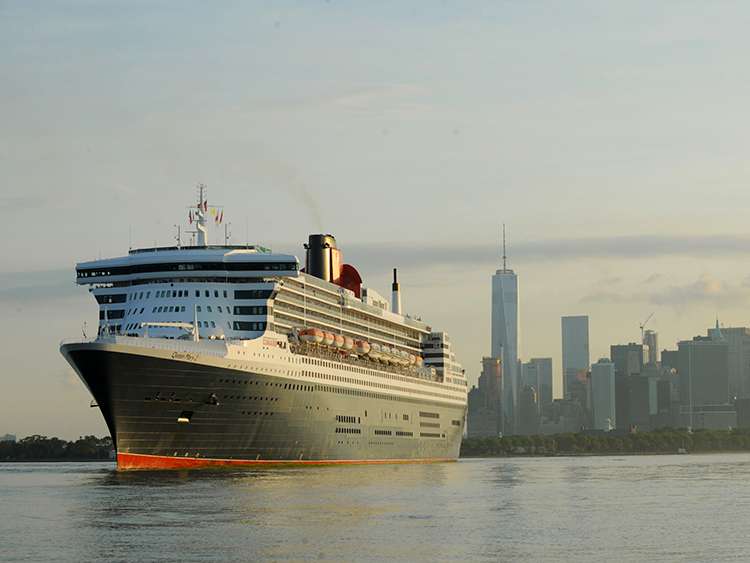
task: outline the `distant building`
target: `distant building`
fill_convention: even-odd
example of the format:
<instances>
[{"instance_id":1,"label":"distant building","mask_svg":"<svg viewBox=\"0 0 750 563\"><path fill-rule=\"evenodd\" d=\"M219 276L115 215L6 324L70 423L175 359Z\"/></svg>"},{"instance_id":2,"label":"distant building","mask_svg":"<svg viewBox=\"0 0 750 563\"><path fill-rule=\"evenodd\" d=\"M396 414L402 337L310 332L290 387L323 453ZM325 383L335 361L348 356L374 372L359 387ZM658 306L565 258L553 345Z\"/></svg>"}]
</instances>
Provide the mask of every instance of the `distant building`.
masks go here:
<instances>
[{"instance_id":1,"label":"distant building","mask_svg":"<svg viewBox=\"0 0 750 563\"><path fill-rule=\"evenodd\" d=\"M684 427L690 427L694 429L716 429L725 430L738 427L738 415L735 406L730 404L724 404L720 405L696 405L692 409L688 406L680 406L680 421L679 426Z\"/></svg>"},{"instance_id":2,"label":"distant building","mask_svg":"<svg viewBox=\"0 0 750 563\"><path fill-rule=\"evenodd\" d=\"M502 358L505 383L503 391L503 404L507 419L512 426L517 418L517 406L520 374L518 372L519 346L519 300L518 279L513 270L507 268L507 264L505 248L505 232L503 227L503 261L502 268L497 270L492 279L491 357Z\"/></svg>"},{"instance_id":3,"label":"distant building","mask_svg":"<svg viewBox=\"0 0 750 563\"><path fill-rule=\"evenodd\" d=\"M627 429L633 426L648 427L648 383L640 380L641 375L647 362L647 348L642 344L631 343L610 346L610 358L615 367L616 407L616 414L617 426L619 430Z\"/></svg>"},{"instance_id":4,"label":"distant building","mask_svg":"<svg viewBox=\"0 0 750 563\"><path fill-rule=\"evenodd\" d=\"M503 392L504 383L503 379L502 358L486 357L482 359L482 371L479 377L478 384L469 391L468 398L467 434L469 438L485 437L496 437L502 434L504 429Z\"/></svg>"},{"instance_id":5,"label":"distant building","mask_svg":"<svg viewBox=\"0 0 750 563\"><path fill-rule=\"evenodd\" d=\"M679 392L680 404L684 407L688 406L719 405L727 404L730 400L729 389L729 369L728 365L729 347L726 341L720 339L720 335L716 335L712 338L704 337L696 337L692 340L679 342L676 360L670 360L677 364L675 367L679 378Z\"/></svg>"},{"instance_id":6,"label":"distant building","mask_svg":"<svg viewBox=\"0 0 750 563\"><path fill-rule=\"evenodd\" d=\"M555 434L571 432L578 432L586 427L587 419L587 415L583 407L578 401L562 399L555 399L551 404L543 407L542 418L539 430L539 434Z\"/></svg>"},{"instance_id":7,"label":"distant building","mask_svg":"<svg viewBox=\"0 0 750 563\"><path fill-rule=\"evenodd\" d=\"M730 397L750 397L750 329L745 327L725 327L719 328L717 320L717 326L707 331L708 336L715 339L719 337L728 344L728 365L729 393Z\"/></svg>"},{"instance_id":8,"label":"distant building","mask_svg":"<svg viewBox=\"0 0 750 563\"><path fill-rule=\"evenodd\" d=\"M643 344L647 349L647 365L654 366L658 365L659 361L658 334L652 330L645 330L643 337Z\"/></svg>"},{"instance_id":9,"label":"distant building","mask_svg":"<svg viewBox=\"0 0 750 563\"><path fill-rule=\"evenodd\" d=\"M534 435L539 433L540 419L540 408L536 389L532 386L528 385L524 385L519 396L519 422L518 433L525 435Z\"/></svg>"},{"instance_id":10,"label":"distant building","mask_svg":"<svg viewBox=\"0 0 750 563\"><path fill-rule=\"evenodd\" d=\"M735 404L737 417L737 428L750 429L750 398L743 398L737 400Z\"/></svg>"},{"instance_id":11,"label":"distant building","mask_svg":"<svg viewBox=\"0 0 750 563\"><path fill-rule=\"evenodd\" d=\"M571 391L571 384L588 371L590 363L589 350L589 321L588 316L565 316L561 318L562 340L562 360L564 397L569 399Z\"/></svg>"},{"instance_id":12,"label":"distant building","mask_svg":"<svg viewBox=\"0 0 750 563\"><path fill-rule=\"evenodd\" d=\"M630 343L623 345L612 345L610 348L610 357L615 366L616 375L621 376L640 375L647 360L647 350L642 344Z\"/></svg>"},{"instance_id":13,"label":"distant building","mask_svg":"<svg viewBox=\"0 0 750 563\"><path fill-rule=\"evenodd\" d=\"M0 442L11 442L15 443L16 441L16 436L11 434L7 434L3 435L0 435Z\"/></svg>"},{"instance_id":14,"label":"distant building","mask_svg":"<svg viewBox=\"0 0 750 563\"><path fill-rule=\"evenodd\" d=\"M594 429L607 431L616 427L615 380L615 366L609 359L603 358L591 366L591 385L593 424Z\"/></svg>"},{"instance_id":15,"label":"distant building","mask_svg":"<svg viewBox=\"0 0 750 563\"><path fill-rule=\"evenodd\" d=\"M537 391L539 404L543 406L552 402L553 398L553 369L552 358L532 358L528 362L523 364L522 371L522 384L534 387Z\"/></svg>"}]
</instances>

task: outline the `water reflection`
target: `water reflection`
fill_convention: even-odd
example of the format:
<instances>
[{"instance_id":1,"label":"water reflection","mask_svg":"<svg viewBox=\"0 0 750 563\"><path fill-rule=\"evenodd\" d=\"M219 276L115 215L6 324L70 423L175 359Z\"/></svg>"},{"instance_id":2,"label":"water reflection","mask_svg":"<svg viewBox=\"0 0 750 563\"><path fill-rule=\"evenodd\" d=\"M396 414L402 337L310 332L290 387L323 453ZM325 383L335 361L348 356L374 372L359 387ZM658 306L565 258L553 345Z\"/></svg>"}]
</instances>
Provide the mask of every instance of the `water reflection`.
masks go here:
<instances>
[{"instance_id":1,"label":"water reflection","mask_svg":"<svg viewBox=\"0 0 750 563\"><path fill-rule=\"evenodd\" d=\"M739 499L750 498L750 455L680 456L472 460L449 464L120 473L105 464L0 465L0 535L3 539L0 558L35 560L117 560L132 559L201 561L275 559L339 561L344 560L547 560L551 561L650 560L745 558L744 525L747 513Z\"/></svg>"}]
</instances>

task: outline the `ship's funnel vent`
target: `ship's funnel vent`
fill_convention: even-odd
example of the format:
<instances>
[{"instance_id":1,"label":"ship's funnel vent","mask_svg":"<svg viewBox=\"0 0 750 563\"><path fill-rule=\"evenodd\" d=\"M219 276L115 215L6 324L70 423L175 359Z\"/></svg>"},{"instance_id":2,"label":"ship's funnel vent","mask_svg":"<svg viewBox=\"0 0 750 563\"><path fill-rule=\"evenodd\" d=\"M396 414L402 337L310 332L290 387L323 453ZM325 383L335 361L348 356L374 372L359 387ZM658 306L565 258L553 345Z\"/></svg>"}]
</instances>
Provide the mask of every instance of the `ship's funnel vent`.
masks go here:
<instances>
[{"instance_id":1,"label":"ship's funnel vent","mask_svg":"<svg viewBox=\"0 0 750 563\"><path fill-rule=\"evenodd\" d=\"M306 266L305 271L309 274L330 282L337 283L340 276L341 266L340 254L337 248L335 238L329 234L313 234L309 235L308 244L305 245L306 251Z\"/></svg>"}]
</instances>

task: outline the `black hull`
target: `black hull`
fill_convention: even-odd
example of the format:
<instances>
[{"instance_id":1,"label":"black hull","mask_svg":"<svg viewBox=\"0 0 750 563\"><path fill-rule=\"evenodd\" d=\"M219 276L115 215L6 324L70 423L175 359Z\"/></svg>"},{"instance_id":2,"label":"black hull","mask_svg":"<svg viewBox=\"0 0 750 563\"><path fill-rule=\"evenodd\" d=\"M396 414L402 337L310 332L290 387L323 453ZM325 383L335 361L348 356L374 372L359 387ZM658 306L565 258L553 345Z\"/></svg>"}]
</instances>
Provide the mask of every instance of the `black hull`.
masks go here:
<instances>
[{"instance_id":1,"label":"black hull","mask_svg":"<svg viewBox=\"0 0 750 563\"><path fill-rule=\"evenodd\" d=\"M352 389L241 371L143 354L129 353L98 347L94 345L63 345L63 353L82 378L99 406L115 443L121 466L166 467L171 465L163 460L247 462L297 462L424 461L457 459L459 451L465 409L402 398L398 400L360 396Z\"/></svg>"}]
</instances>

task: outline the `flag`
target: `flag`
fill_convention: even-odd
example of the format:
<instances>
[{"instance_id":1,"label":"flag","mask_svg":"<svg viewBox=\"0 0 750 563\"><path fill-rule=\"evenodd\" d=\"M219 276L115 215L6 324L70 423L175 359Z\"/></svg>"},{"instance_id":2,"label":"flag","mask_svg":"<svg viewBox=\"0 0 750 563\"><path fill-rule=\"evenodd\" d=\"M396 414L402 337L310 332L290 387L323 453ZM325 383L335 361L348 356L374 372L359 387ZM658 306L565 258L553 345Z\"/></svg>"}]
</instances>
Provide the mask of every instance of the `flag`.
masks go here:
<instances>
[{"instance_id":1,"label":"flag","mask_svg":"<svg viewBox=\"0 0 750 563\"><path fill-rule=\"evenodd\" d=\"M216 208L211 208L211 215L215 216L217 215L217 211Z\"/></svg>"},{"instance_id":2,"label":"flag","mask_svg":"<svg viewBox=\"0 0 750 563\"><path fill-rule=\"evenodd\" d=\"M203 204L203 210L204 212L208 212L208 208L207 201L206 199Z\"/></svg>"},{"instance_id":3,"label":"flag","mask_svg":"<svg viewBox=\"0 0 750 563\"><path fill-rule=\"evenodd\" d=\"M222 223L223 221L223 210L222 210L219 217L219 223Z\"/></svg>"},{"instance_id":4,"label":"flag","mask_svg":"<svg viewBox=\"0 0 750 563\"><path fill-rule=\"evenodd\" d=\"M192 212L193 211L189 211L189 224L192 224L193 219Z\"/></svg>"}]
</instances>

